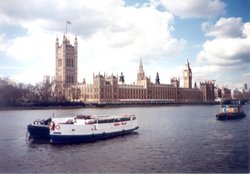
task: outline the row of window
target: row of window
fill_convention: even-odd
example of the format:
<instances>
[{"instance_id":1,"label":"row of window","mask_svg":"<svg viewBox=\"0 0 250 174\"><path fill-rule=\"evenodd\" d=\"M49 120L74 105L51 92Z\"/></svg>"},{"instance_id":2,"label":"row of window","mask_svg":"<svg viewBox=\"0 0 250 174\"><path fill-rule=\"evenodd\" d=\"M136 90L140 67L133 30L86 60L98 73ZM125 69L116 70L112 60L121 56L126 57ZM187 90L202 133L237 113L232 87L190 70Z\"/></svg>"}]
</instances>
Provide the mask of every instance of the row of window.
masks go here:
<instances>
[{"instance_id":1,"label":"row of window","mask_svg":"<svg viewBox=\"0 0 250 174\"><path fill-rule=\"evenodd\" d=\"M199 91L193 90L177 90L173 88L171 88L163 90L164 89L157 91L156 89L150 90L142 89L144 90L132 89L134 90L128 89L117 89L118 93L113 91L112 93L112 88L99 88L101 89L95 88L85 88L86 91L82 93L86 93L88 94L87 98L91 98L96 99L98 98L103 99L112 99L112 98L116 99L117 97L121 99L145 99L149 98L168 99L175 98L175 99L179 98L190 99L201 99L203 94Z\"/></svg>"},{"instance_id":2,"label":"row of window","mask_svg":"<svg viewBox=\"0 0 250 174\"><path fill-rule=\"evenodd\" d=\"M66 59L66 66L69 67L74 67L74 60L72 59ZM58 67L62 67L62 59L59 59L58 62Z\"/></svg>"},{"instance_id":3,"label":"row of window","mask_svg":"<svg viewBox=\"0 0 250 174\"><path fill-rule=\"evenodd\" d=\"M58 67L62 67L62 59L59 59L58 62Z\"/></svg>"},{"instance_id":4,"label":"row of window","mask_svg":"<svg viewBox=\"0 0 250 174\"><path fill-rule=\"evenodd\" d=\"M66 83L74 83L74 77L72 76L67 76L66 79Z\"/></svg>"},{"instance_id":5,"label":"row of window","mask_svg":"<svg viewBox=\"0 0 250 174\"><path fill-rule=\"evenodd\" d=\"M104 99L116 99L117 97L117 95L111 96L113 95L102 95L101 93L100 98L102 99L106 98ZM99 99L99 95L95 94L97 95L84 95L83 93L82 97L85 97L91 99Z\"/></svg>"},{"instance_id":6,"label":"row of window","mask_svg":"<svg viewBox=\"0 0 250 174\"><path fill-rule=\"evenodd\" d=\"M142 95L143 96L135 95L119 95L119 99L176 99L180 97L181 96L177 97L176 95L157 95L159 96L153 95L148 95L150 96ZM100 96L100 99L107 99L105 100L112 99L116 99L117 97L117 95L111 96L113 95L102 95L102 93L99 97L99 95L86 95L86 96L84 95L81 97L85 96L86 98L93 99L98 99ZM183 95L182 93L181 98L190 99L200 99L203 97L200 95L185 94Z\"/></svg>"},{"instance_id":7,"label":"row of window","mask_svg":"<svg viewBox=\"0 0 250 174\"><path fill-rule=\"evenodd\" d=\"M172 94L172 95L163 94L165 95L159 95L151 94L151 95L147 97L147 95L146 94L142 95L132 95L124 94L120 93L119 96L120 99L145 99L149 97L152 98L167 99L176 98L176 95ZM111 93L110 95L106 94L105 96L105 94L101 94L100 97L100 98L111 99L114 97L115 99L117 95L115 93L112 97ZM89 98L97 99L99 95L97 94L91 94L93 95L88 95Z\"/></svg>"},{"instance_id":8,"label":"row of window","mask_svg":"<svg viewBox=\"0 0 250 174\"><path fill-rule=\"evenodd\" d=\"M72 59L67 59L66 62L66 66L69 67L74 67L74 60Z\"/></svg>"},{"instance_id":9,"label":"row of window","mask_svg":"<svg viewBox=\"0 0 250 174\"><path fill-rule=\"evenodd\" d=\"M141 96L131 96L125 95L121 95L120 94L119 99L147 99L147 97L145 95Z\"/></svg>"},{"instance_id":10,"label":"row of window","mask_svg":"<svg viewBox=\"0 0 250 174\"><path fill-rule=\"evenodd\" d=\"M100 91L102 93L110 93L110 95L113 91L113 93L117 93L117 89L107 88L101 88ZM86 88L86 92L99 92L99 88Z\"/></svg>"},{"instance_id":11,"label":"row of window","mask_svg":"<svg viewBox=\"0 0 250 174\"><path fill-rule=\"evenodd\" d=\"M169 96L165 95L155 96L124 96L120 95L119 98L120 99L150 99L148 98L153 99L173 99L174 98L175 100L176 96Z\"/></svg>"},{"instance_id":12,"label":"row of window","mask_svg":"<svg viewBox=\"0 0 250 174\"><path fill-rule=\"evenodd\" d=\"M121 117L123 118L110 119L102 120L98 120L98 122L99 124L104 123L108 123L119 122L130 121L130 117Z\"/></svg>"},{"instance_id":13,"label":"row of window","mask_svg":"<svg viewBox=\"0 0 250 174\"><path fill-rule=\"evenodd\" d=\"M190 99L201 99L202 98L202 94L201 93L189 92L184 92L186 93L181 93L181 98Z\"/></svg>"}]
</instances>

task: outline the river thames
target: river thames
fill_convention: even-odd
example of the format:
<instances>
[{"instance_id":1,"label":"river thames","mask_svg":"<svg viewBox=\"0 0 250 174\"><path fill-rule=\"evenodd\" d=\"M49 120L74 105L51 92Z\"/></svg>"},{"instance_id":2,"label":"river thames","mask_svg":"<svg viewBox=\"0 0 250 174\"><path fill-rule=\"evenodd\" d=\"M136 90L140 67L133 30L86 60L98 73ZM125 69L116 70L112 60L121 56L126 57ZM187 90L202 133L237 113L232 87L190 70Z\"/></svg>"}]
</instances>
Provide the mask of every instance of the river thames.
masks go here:
<instances>
[{"instance_id":1,"label":"river thames","mask_svg":"<svg viewBox=\"0 0 250 174\"><path fill-rule=\"evenodd\" d=\"M203 106L205 105L195 106L163 106L141 107L103 108L96 108L36 110L26 110L0 111L0 173L35 173L39 172L46 173L88 173L92 172L99 173L157 173L161 172L166 173L177 173L200 172L198 173L232 172L249 173L249 158L250 134L249 130L250 110L250 104L243 107L247 115L244 119L225 121L220 121L216 120L215 115L219 110L220 105ZM48 143L32 143L25 140L27 129L27 125L37 119L45 119L54 115L55 117L72 116L79 114L124 114L127 113L132 113L136 115L140 127L136 132L126 136L90 143L70 145L52 145Z\"/></svg>"}]
</instances>

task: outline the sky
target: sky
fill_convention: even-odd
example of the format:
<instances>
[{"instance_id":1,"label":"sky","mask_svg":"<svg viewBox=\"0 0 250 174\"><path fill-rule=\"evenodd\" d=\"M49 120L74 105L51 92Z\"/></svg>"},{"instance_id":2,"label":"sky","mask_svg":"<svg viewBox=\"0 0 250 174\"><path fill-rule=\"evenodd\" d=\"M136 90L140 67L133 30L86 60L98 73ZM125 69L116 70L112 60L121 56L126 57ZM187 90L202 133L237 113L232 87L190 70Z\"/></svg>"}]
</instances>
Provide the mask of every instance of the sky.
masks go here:
<instances>
[{"instance_id":1,"label":"sky","mask_svg":"<svg viewBox=\"0 0 250 174\"><path fill-rule=\"evenodd\" d=\"M0 78L8 77L17 82L36 84L42 81L44 75L55 76L55 43L57 36L61 45L64 33L74 44L74 37L78 38L78 81L82 82L84 78L87 83L92 83L94 73L119 75L123 72L126 84L133 84L136 80L141 58L146 75L154 82L158 71L161 84L169 84L172 77L179 77L183 86L183 71L186 61L189 61L193 75L193 83L215 80L215 84L220 87L224 86L232 89L236 88L241 89L246 82L250 89L250 1L246 0L129 0L42 0L33 0L25 3L21 0L0 0ZM67 25L67 35L66 32L66 20L72 23Z\"/></svg>"}]
</instances>

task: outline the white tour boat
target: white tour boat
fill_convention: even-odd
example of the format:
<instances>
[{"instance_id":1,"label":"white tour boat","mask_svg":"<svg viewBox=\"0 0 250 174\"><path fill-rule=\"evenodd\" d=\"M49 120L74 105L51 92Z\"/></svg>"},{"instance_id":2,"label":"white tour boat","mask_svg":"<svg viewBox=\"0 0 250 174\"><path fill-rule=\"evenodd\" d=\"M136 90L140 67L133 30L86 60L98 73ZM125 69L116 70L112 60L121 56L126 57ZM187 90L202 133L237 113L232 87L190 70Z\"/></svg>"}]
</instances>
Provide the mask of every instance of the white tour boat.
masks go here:
<instances>
[{"instance_id":1,"label":"white tour boat","mask_svg":"<svg viewBox=\"0 0 250 174\"><path fill-rule=\"evenodd\" d=\"M105 139L117 136L128 134L139 128L137 122L135 115L131 114L123 114L121 115L98 115L100 116L92 115L79 115L75 117L55 118L50 118L46 120L41 121L37 120L32 124L28 125L27 129L30 135L30 138L35 139L48 139L52 143L73 143L90 142L98 140Z\"/></svg>"}]
</instances>

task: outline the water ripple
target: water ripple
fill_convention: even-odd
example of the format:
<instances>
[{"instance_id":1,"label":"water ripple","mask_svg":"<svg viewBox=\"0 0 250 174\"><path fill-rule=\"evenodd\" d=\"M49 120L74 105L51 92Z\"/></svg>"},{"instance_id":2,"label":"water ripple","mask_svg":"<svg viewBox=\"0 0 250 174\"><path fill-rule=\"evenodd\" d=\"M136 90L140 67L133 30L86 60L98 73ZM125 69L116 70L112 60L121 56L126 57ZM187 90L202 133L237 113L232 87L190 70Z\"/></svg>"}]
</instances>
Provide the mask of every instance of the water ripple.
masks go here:
<instances>
[{"instance_id":1,"label":"water ripple","mask_svg":"<svg viewBox=\"0 0 250 174\"><path fill-rule=\"evenodd\" d=\"M215 114L218 110L218 106L169 106L167 107L148 107L115 108L63 110L52 110L46 111L42 110L22 111L18 112L12 111L2 112L0 115L0 129L2 133L0 139L0 172L7 173L34 173L38 172L49 173L97 173L101 172L106 173L167 173L211 173L224 172L228 173L235 172L249 172L249 118L245 119L227 122L220 122L215 119ZM138 132L130 135L92 143L69 145L52 145L47 142L25 142L26 129L26 125L40 117L45 119L44 115L52 115L51 113L58 115L76 114L83 113L89 114L96 113L111 114L124 113L136 113L140 127ZM246 111L248 116L250 111L249 106L247 106Z\"/></svg>"}]
</instances>

